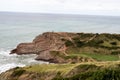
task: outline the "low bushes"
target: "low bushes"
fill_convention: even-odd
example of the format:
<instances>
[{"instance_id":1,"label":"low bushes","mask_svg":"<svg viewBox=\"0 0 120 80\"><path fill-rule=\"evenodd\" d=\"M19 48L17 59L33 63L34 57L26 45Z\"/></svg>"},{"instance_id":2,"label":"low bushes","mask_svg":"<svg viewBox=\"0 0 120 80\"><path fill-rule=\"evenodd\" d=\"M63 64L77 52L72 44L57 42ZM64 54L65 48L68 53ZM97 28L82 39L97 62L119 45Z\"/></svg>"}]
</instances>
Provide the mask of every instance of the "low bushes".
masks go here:
<instances>
[{"instance_id":1,"label":"low bushes","mask_svg":"<svg viewBox=\"0 0 120 80\"><path fill-rule=\"evenodd\" d=\"M116 55L120 54L120 51L112 51L111 53L112 55Z\"/></svg>"},{"instance_id":2,"label":"low bushes","mask_svg":"<svg viewBox=\"0 0 120 80\"><path fill-rule=\"evenodd\" d=\"M70 40L66 40L65 44L67 47L72 46L73 46L73 44Z\"/></svg>"},{"instance_id":3,"label":"low bushes","mask_svg":"<svg viewBox=\"0 0 120 80\"><path fill-rule=\"evenodd\" d=\"M22 69L18 69L14 71L11 76L15 77L20 76L26 71Z\"/></svg>"},{"instance_id":4,"label":"low bushes","mask_svg":"<svg viewBox=\"0 0 120 80\"><path fill-rule=\"evenodd\" d=\"M101 70L91 71L86 72L82 72L78 74L68 78L61 78L63 77L57 78L52 79L55 80L119 80L120 78L120 69L105 69Z\"/></svg>"},{"instance_id":5,"label":"low bushes","mask_svg":"<svg viewBox=\"0 0 120 80\"><path fill-rule=\"evenodd\" d=\"M112 42L109 44L113 45L117 45L117 42Z\"/></svg>"}]
</instances>

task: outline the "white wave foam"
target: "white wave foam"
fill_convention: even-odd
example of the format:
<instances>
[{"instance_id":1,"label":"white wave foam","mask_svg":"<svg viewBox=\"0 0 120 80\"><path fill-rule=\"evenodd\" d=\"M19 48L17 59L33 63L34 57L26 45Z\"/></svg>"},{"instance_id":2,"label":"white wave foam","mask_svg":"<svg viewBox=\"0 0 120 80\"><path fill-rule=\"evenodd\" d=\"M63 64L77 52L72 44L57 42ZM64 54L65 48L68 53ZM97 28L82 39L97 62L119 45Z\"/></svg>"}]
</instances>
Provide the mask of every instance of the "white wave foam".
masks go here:
<instances>
[{"instance_id":1,"label":"white wave foam","mask_svg":"<svg viewBox=\"0 0 120 80\"><path fill-rule=\"evenodd\" d=\"M4 72L12 68L15 68L16 66L20 67L24 67L26 65L20 64L11 63L9 64L5 64L0 66L0 73Z\"/></svg>"},{"instance_id":2,"label":"white wave foam","mask_svg":"<svg viewBox=\"0 0 120 80\"><path fill-rule=\"evenodd\" d=\"M16 54L10 55L9 52L10 54L10 50L8 50L0 49L0 55L5 56L14 56Z\"/></svg>"},{"instance_id":3,"label":"white wave foam","mask_svg":"<svg viewBox=\"0 0 120 80\"><path fill-rule=\"evenodd\" d=\"M9 54L10 52L10 50L8 50L0 49L0 73L4 72L12 68L17 67L22 67L26 65L37 64L49 64L49 62L37 61L33 59L37 56L35 54L27 55L21 55L11 54L13 55Z\"/></svg>"},{"instance_id":4,"label":"white wave foam","mask_svg":"<svg viewBox=\"0 0 120 80\"><path fill-rule=\"evenodd\" d=\"M34 60L30 60L27 62L32 64L33 63L38 63L45 64L49 64L49 62L39 61Z\"/></svg>"}]
</instances>

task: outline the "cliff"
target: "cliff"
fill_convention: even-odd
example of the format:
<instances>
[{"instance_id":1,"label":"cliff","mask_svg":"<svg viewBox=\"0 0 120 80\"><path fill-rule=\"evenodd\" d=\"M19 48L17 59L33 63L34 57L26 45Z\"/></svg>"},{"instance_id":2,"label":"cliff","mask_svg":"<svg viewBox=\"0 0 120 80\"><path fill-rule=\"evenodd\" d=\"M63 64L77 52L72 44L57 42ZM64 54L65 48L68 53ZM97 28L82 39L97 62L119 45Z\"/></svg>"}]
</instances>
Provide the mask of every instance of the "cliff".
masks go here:
<instances>
[{"instance_id":1,"label":"cliff","mask_svg":"<svg viewBox=\"0 0 120 80\"><path fill-rule=\"evenodd\" d=\"M17 67L13 69L7 71L0 74L0 80L119 80L120 78L120 34L109 34L103 33L103 34L83 33L77 33L57 32L47 32L38 36L30 43L20 43L16 48L11 51L11 54L16 54L20 55L27 54L37 54L36 60L39 60L48 61L52 63L68 63L66 64L46 64L38 65L40 64L23 67Z\"/></svg>"},{"instance_id":2,"label":"cliff","mask_svg":"<svg viewBox=\"0 0 120 80\"><path fill-rule=\"evenodd\" d=\"M37 54L36 60L40 60L47 61L54 63L68 63L84 62L88 62L93 61L91 62L98 61L104 61L119 60L120 48L120 34L107 34L105 33L101 34L83 33L76 33L58 32L47 32L38 36L30 43L20 43L16 48L11 51L11 54L15 53L19 55L26 54ZM100 55L102 54L103 59L99 58L98 56Z\"/></svg>"}]
</instances>

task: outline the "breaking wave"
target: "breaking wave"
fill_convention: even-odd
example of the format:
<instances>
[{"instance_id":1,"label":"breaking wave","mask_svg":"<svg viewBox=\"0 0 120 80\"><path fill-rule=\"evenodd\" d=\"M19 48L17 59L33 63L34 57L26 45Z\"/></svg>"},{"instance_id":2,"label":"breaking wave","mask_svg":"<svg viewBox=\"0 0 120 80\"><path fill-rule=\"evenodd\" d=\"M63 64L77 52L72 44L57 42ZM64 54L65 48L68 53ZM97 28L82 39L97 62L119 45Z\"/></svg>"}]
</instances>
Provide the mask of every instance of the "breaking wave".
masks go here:
<instances>
[{"instance_id":1,"label":"breaking wave","mask_svg":"<svg viewBox=\"0 0 120 80\"><path fill-rule=\"evenodd\" d=\"M27 55L23 55L9 54L10 52L10 50L8 50L0 49L0 73L5 72L5 71L15 67L23 67L27 65L36 64L44 64L42 63L48 64L48 62L38 61L34 60L36 56L35 54Z\"/></svg>"}]
</instances>

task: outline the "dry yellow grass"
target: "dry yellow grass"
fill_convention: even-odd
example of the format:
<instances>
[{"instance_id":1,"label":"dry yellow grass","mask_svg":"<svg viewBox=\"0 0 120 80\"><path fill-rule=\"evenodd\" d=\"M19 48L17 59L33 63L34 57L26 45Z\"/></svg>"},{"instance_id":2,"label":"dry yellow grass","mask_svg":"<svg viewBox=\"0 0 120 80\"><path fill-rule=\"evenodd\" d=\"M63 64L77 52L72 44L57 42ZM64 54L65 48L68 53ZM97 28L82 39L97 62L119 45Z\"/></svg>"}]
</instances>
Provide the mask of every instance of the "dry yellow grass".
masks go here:
<instances>
[{"instance_id":1,"label":"dry yellow grass","mask_svg":"<svg viewBox=\"0 0 120 80\"><path fill-rule=\"evenodd\" d=\"M73 69L79 65L91 65L92 64L93 65L100 66L104 68L114 67L119 64L120 64L120 61L105 61L103 62L85 62L73 64L40 64L24 67L25 70L31 72L45 73L46 72L61 72L61 74L64 74L62 75L66 74Z\"/></svg>"}]
</instances>

